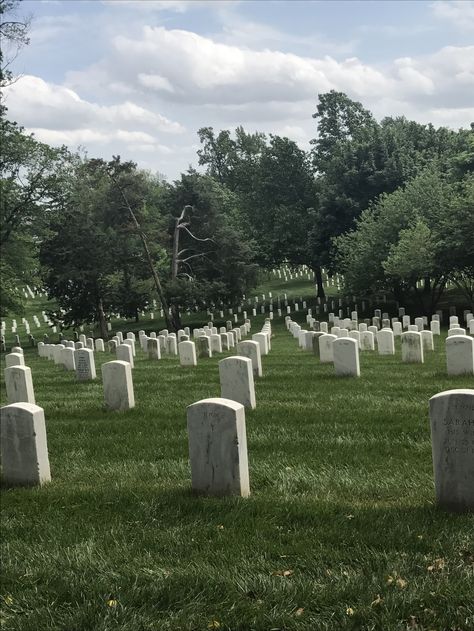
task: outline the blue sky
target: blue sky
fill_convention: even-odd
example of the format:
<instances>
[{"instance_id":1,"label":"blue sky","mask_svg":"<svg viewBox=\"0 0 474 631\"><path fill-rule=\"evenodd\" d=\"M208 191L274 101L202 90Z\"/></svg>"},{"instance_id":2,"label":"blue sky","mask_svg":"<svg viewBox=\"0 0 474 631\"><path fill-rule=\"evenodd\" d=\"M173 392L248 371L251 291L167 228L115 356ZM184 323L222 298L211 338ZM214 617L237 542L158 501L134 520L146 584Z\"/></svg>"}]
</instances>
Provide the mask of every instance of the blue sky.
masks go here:
<instances>
[{"instance_id":1,"label":"blue sky","mask_svg":"<svg viewBox=\"0 0 474 631\"><path fill-rule=\"evenodd\" d=\"M466 128L474 118L474 3L466 0L341 2L188 0L24 0L18 12L32 15L31 44L22 50L12 66L22 78L6 90L6 103L11 116L46 143L85 147L89 155L108 158L117 153L147 169L164 173L172 180L192 164L196 166L197 130L202 126L212 126L217 130L242 125L247 129L287 135L306 149L316 133L313 115L319 93L334 89L343 91L372 110L377 117L403 114L420 122Z\"/></svg>"}]
</instances>

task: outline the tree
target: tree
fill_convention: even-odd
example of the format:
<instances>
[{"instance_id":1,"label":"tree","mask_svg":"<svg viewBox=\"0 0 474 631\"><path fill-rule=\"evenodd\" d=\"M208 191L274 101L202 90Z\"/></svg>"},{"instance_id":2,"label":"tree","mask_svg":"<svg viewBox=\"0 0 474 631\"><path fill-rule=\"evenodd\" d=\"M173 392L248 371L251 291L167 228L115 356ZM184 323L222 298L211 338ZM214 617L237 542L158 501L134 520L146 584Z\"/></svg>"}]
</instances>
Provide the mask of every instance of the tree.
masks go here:
<instances>
[{"instance_id":1,"label":"tree","mask_svg":"<svg viewBox=\"0 0 474 631\"><path fill-rule=\"evenodd\" d=\"M391 292L398 301L414 298L419 308L426 314L433 313L449 279L464 289L466 297L472 302L472 290L474 286L474 247L472 243L473 217L473 186L471 176L460 183L449 181L446 176L434 168L430 168L393 193L381 196L379 200L362 213L353 230L336 238L334 242L339 256L338 266L343 272L347 290L360 295L370 295L382 290Z\"/></svg>"},{"instance_id":2,"label":"tree","mask_svg":"<svg viewBox=\"0 0 474 631\"><path fill-rule=\"evenodd\" d=\"M14 78L10 66L17 56L21 48L29 43L28 31L29 32L31 18L23 17L17 17L17 11L20 4L18 0L0 0L0 40L3 44L0 48L0 88L14 81Z\"/></svg>"},{"instance_id":3,"label":"tree","mask_svg":"<svg viewBox=\"0 0 474 631\"><path fill-rule=\"evenodd\" d=\"M152 184L147 175L137 170L135 164L129 162L121 163L118 157L108 163L102 160L85 160L77 164L69 186L68 194L63 207L54 214L49 227L50 235L42 241L40 255L44 270L44 278L49 295L57 301L60 309L53 315L67 326L98 322L102 338L107 338L107 320L113 310L136 317L138 311L146 306L151 299L152 282L137 230L130 212L145 223L153 223L154 218L145 204ZM158 258L159 245L152 247L150 256Z\"/></svg>"},{"instance_id":4,"label":"tree","mask_svg":"<svg viewBox=\"0 0 474 631\"><path fill-rule=\"evenodd\" d=\"M256 284L257 266L253 263L252 244L247 242L241 228L236 195L211 177L201 175L191 170L166 188L161 207L163 216L168 218L169 231L168 244L170 271L165 287L165 292L172 311L174 328L181 328L180 312L184 308L191 308L197 304L207 306L240 299L243 293Z\"/></svg>"}]
</instances>

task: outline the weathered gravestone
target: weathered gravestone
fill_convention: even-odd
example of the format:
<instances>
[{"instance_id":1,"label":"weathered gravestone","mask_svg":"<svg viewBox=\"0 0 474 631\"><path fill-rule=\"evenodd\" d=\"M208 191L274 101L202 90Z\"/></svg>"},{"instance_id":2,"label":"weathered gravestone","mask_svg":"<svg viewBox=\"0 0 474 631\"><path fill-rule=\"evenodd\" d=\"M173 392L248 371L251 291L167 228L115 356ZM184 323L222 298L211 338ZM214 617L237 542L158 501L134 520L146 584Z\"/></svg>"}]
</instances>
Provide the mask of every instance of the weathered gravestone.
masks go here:
<instances>
[{"instance_id":1,"label":"weathered gravestone","mask_svg":"<svg viewBox=\"0 0 474 631\"><path fill-rule=\"evenodd\" d=\"M315 331L313 336L312 337L312 350L314 355L318 358L320 358L320 354L319 339L324 333L321 331Z\"/></svg>"},{"instance_id":2,"label":"weathered gravestone","mask_svg":"<svg viewBox=\"0 0 474 631\"><path fill-rule=\"evenodd\" d=\"M351 376L360 377L359 352L357 340L351 338L337 338L333 344L333 358L336 376Z\"/></svg>"},{"instance_id":3,"label":"weathered gravestone","mask_svg":"<svg viewBox=\"0 0 474 631\"><path fill-rule=\"evenodd\" d=\"M17 366L17 365L24 366L25 364L24 357L22 353L10 353L5 356L6 367Z\"/></svg>"},{"instance_id":4,"label":"weathered gravestone","mask_svg":"<svg viewBox=\"0 0 474 631\"><path fill-rule=\"evenodd\" d=\"M196 341L197 349L197 353L199 358L212 358L212 351L210 343L210 339L207 335L203 335L198 337Z\"/></svg>"},{"instance_id":5,"label":"weathered gravestone","mask_svg":"<svg viewBox=\"0 0 474 631\"><path fill-rule=\"evenodd\" d=\"M117 360L122 361L128 362L132 368L134 368L134 364L133 351L131 345L125 343L126 341L124 339L124 343L117 346L116 352L116 356Z\"/></svg>"},{"instance_id":6,"label":"weathered gravestone","mask_svg":"<svg viewBox=\"0 0 474 631\"><path fill-rule=\"evenodd\" d=\"M95 341L95 350L99 352L105 352L104 341L102 338L97 338Z\"/></svg>"},{"instance_id":7,"label":"weathered gravestone","mask_svg":"<svg viewBox=\"0 0 474 631\"><path fill-rule=\"evenodd\" d=\"M149 337L147 344L147 349L148 359L153 360L157 360L161 359L161 350L159 340L156 338Z\"/></svg>"},{"instance_id":8,"label":"weathered gravestone","mask_svg":"<svg viewBox=\"0 0 474 631\"><path fill-rule=\"evenodd\" d=\"M211 346L212 352L213 354L218 353L222 353L223 349L222 348L222 344L220 334L214 333L216 334L212 333L210 337Z\"/></svg>"},{"instance_id":9,"label":"weathered gravestone","mask_svg":"<svg viewBox=\"0 0 474 631\"><path fill-rule=\"evenodd\" d=\"M260 345L258 342L247 340L238 343L237 347L237 351L240 356L246 357L251 360L253 372L254 376L262 377L262 367Z\"/></svg>"},{"instance_id":10,"label":"weathered gravestone","mask_svg":"<svg viewBox=\"0 0 474 631\"><path fill-rule=\"evenodd\" d=\"M447 371L448 375L474 375L474 339L463 335L446 337L446 349Z\"/></svg>"},{"instance_id":11,"label":"weathered gravestone","mask_svg":"<svg viewBox=\"0 0 474 631\"><path fill-rule=\"evenodd\" d=\"M394 335L391 329L386 328L376 332L377 339L378 355L394 355L395 353Z\"/></svg>"},{"instance_id":12,"label":"weathered gravestone","mask_svg":"<svg viewBox=\"0 0 474 631\"><path fill-rule=\"evenodd\" d=\"M218 362L221 390L221 397L239 402L246 407L253 409L256 407L252 362L248 357L233 356L224 359Z\"/></svg>"},{"instance_id":13,"label":"weathered gravestone","mask_svg":"<svg viewBox=\"0 0 474 631\"><path fill-rule=\"evenodd\" d=\"M88 380L92 380L96 378L96 372L93 351L89 349L80 349L75 351L75 357L76 376L77 380L83 381Z\"/></svg>"},{"instance_id":14,"label":"weathered gravestone","mask_svg":"<svg viewBox=\"0 0 474 631\"><path fill-rule=\"evenodd\" d=\"M402 362L409 363L424 363L423 348L420 332L414 331L408 331L403 333L401 337L402 347Z\"/></svg>"},{"instance_id":15,"label":"weathered gravestone","mask_svg":"<svg viewBox=\"0 0 474 631\"><path fill-rule=\"evenodd\" d=\"M422 341L422 344L424 351L434 351L434 347L433 334L430 330L421 330L420 333Z\"/></svg>"},{"instance_id":16,"label":"weathered gravestone","mask_svg":"<svg viewBox=\"0 0 474 631\"><path fill-rule=\"evenodd\" d=\"M197 364L196 347L194 341L183 341L178 344L178 350L180 365L183 366L196 366Z\"/></svg>"},{"instance_id":17,"label":"weathered gravestone","mask_svg":"<svg viewBox=\"0 0 474 631\"><path fill-rule=\"evenodd\" d=\"M75 350L71 348L64 348L61 352L61 363L63 366L64 370L69 371L75 371Z\"/></svg>"},{"instance_id":18,"label":"weathered gravestone","mask_svg":"<svg viewBox=\"0 0 474 631\"><path fill-rule=\"evenodd\" d=\"M338 339L336 335L330 334L324 334L319 337L319 355L321 363L333 363L333 346L334 342Z\"/></svg>"},{"instance_id":19,"label":"weathered gravestone","mask_svg":"<svg viewBox=\"0 0 474 631\"><path fill-rule=\"evenodd\" d=\"M108 409L115 410L125 410L135 407L134 393L132 375L132 371L130 363L126 361L115 360L102 364L102 373L105 405Z\"/></svg>"},{"instance_id":20,"label":"weathered gravestone","mask_svg":"<svg viewBox=\"0 0 474 631\"><path fill-rule=\"evenodd\" d=\"M3 473L2 477L5 484L9 486L23 485L28 486L41 485L51 480L44 414L44 410L35 404L22 402L4 406L0 411L1 457Z\"/></svg>"},{"instance_id":21,"label":"weathered gravestone","mask_svg":"<svg viewBox=\"0 0 474 631\"><path fill-rule=\"evenodd\" d=\"M7 399L10 404L21 402L36 404L33 386L31 369L26 366L21 366L17 365L6 368L4 372L6 388Z\"/></svg>"},{"instance_id":22,"label":"weathered gravestone","mask_svg":"<svg viewBox=\"0 0 474 631\"><path fill-rule=\"evenodd\" d=\"M474 509L474 389L460 389L442 392L430 398L430 416L433 464L436 498L439 505L451 511L460 512Z\"/></svg>"},{"instance_id":23,"label":"weathered gravestone","mask_svg":"<svg viewBox=\"0 0 474 631\"><path fill-rule=\"evenodd\" d=\"M250 493L245 418L245 410L243 405L234 401L220 398L209 398L190 405L187 409L187 422L192 485L193 491L216 496L237 495L247 497Z\"/></svg>"},{"instance_id":24,"label":"weathered gravestone","mask_svg":"<svg viewBox=\"0 0 474 631\"><path fill-rule=\"evenodd\" d=\"M268 336L264 333L260 332L252 335L252 341L258 342L260 346L261 357L262 356L264 356L268 355L269 350L268 343Z\"/></svg>"}]
</instances>

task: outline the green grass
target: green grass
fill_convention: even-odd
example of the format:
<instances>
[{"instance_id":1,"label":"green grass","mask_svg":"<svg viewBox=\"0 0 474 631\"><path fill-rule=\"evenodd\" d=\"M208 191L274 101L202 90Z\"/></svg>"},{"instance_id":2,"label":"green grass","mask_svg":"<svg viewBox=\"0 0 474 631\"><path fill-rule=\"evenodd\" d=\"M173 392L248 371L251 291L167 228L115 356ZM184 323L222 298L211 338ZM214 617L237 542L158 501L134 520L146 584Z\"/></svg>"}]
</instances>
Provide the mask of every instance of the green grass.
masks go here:
<instances>
[{"instance_id":1,"label":"green grass","mask_svg":"<svg viewBox=\"0 0 474 631\"><path fill-rule=\"evenodd\" d=\"M264 376L256 382L257 410L246 413L251 491L249 499L196 497L191 493L186 427L186 406L200 399L219 395L218 359L201 360L197 368L183 369L172 357L150 363L139 350L133 376L137 408L121 414L103 411L100 364L112 356L97 354L98 381L78 384L74 378L27 348L25 361L32 369L37 403L45 409L52 482L40 489L2 489L2 628L14 631L62 630L66 631L251 630L473 631L474 627L474 516L448 514L435 507L428 414L428 398L441 390L474 386L470 377L446 377L443 336L435 339L436 351L427 355L424 366L402 365L399 344L395 358L362 352L360 379L335 378L332 366L321 365L311 354L301 351L279 320L274 322L272 352L263 359ZM259 331L263 318L254 318L252 332Z\"/></svg>"}]
</instances>

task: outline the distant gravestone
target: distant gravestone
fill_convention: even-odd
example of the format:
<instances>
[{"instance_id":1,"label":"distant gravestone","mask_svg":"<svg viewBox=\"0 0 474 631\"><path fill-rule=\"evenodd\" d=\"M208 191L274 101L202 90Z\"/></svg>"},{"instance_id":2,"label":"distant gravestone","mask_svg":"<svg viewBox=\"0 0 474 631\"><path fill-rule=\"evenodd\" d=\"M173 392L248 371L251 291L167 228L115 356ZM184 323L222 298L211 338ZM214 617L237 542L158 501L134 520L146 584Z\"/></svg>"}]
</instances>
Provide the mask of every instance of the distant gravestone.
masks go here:
<instances>
[{"instance_id":1,"label":"distant gravestone","mask_svg":"<svg viewBox=\"0 0 474 631\"><path fill-rule=\"evenodd\" d=\"M453 336L446 338L446 351L447 371L448 375L454 376L459 375L470 375L474 374L474 339L468 336L461 335L459 336Z\"/></svg>"},{"instance_id":2,"label":"distant gravestone","mask_svg":"<svg viewBox=\"0 0 474 631\"><path fill-rule=\"evenodd\" d=\"M17 365L22 366L26 365L25 364L24 357L22 353L10 353L5 356L6 367L17 366Z\"/></svg>"},{"instance_id":3,"label":"distant gravestone","mask_svg":"<svg viewBox=\"0 0 474 631\"><path fill-rule=\"evenodd\" d=\"M35 398L32 379L31 369L26 366L12 366L5 369L4 373L5 379L7 399L8 403L10 404L22 402L35 404Z\"/></svg>"},{"instance_id":4,"label":"distant gravestone","mask_svg":"<svg viewBox=\"0 0 474 631\"><path fill-rule=\"evenodd\" d=\"M180 365L183 366L196 366L197 364L196 347L194 341L183 341L178 344L178 350Z\"/></svg>"},{"instance_id":5,"label":"distant gravestone","mask_svg":"<svg viewBox=\"0 0 474 631\"><path fill-rule=\"evenodd\" d=\"M320 358L320 354L319 339L324 333L321 331L315 331L313 336L312 337L312 346L313 346L312 350L314 355L318 358Z\"/></svg>"},{"instance_id":6,"label":"distant gravestone","mask_svg":"<svg viewBox=\"0 0 474 631\"><path fill-rule=\"evenodd\" d=\"M161 359L161 349L160 344L158 339L150 337L147 343L147 349L148 359L153 360L157 360Z\"/></svg>"},{"instance_id":7,"label":"distant gravestone","mask_svg":"<svg viewBox=\"0 0 474 631\"><path fill-rule=\"evenodd\" d=\"M336 335L330 334L324 334L319 337L319 354L321 363L332 363L334 358L333 353L333 346L334 342L338 339Z\"/></svg>"},{"instance_id":8,"label":"distant gravestone","mask_svg":"<svg viewBox=\"0 0 474 631\"><path fill-rule=\"evenodd\" d=\"M268 345L268 338L266 334L261 332L252 335L252 341L258 342L260 346L260 348L261 356L265 356L268 355L269 350Z\"/></svg>"},{"instance_id":9,"label":"distant gravestone","mask_svg":"<svg viewBox=\"0 0 474 631\"><path fill-rule=\"evenodd\" d=\"M229 350L229 338L227 333L220 333L221 341L221 345L223 353L224 352L228 350Z\"/></svg>"},{"instance_id":10,"label":"distant gravestone","mask_svg":"<svg viewBox=\"0 0 474 631\"><path fill-rule=\"evenodd\" d=\"M175 356L178 354L177 345L177 339L173 334L169 334L167 338L167 351L169 355Z\"/></svg>"},{"instance_id":11,"label":"distant gravestone","mask_svg":"<svg viewBox=\"0 0 474 631\"><path fill-rule=\"evenodd\" d=\"M262 367L260 346L258 342L254 341L246 340L238 343L237 347L237 351L240 356L246 357L251 360L253 372L254 376L261 377L263 373L262 372Z\"/></svg>"},{"instance_id":12,"label":"distant gravestone","mask_svg":"<svg viewBox=\"0 0 474 631\"><path fill-rule=\"evenodd\" d=\"M104 342L102 338L97 338L95 341L95 350L99 352L105 352Z\"/></svg>"},{"instance_id":13,"label":"distant gravestone","mask_svg":"<svg viewBox=\"0 0 474 631\"><path fill-rule=\"evenodd\" d=\"M420 333L416 331L408 331L403 333L401 337L402 345L402 361L406 363L424 363L423 347Z\"/></svg>"},{"instance_id":14,"label":"distant gravestone","mask_svg":"<svg viewBox=\"0 0 474 631\"><path fill-rule=\"evenodd\" d=\"M430 416L433 464L436 496L439 505L448 510L458 512L474 510L474 389L460 389L442 392L430 398Z\"/></svg>"},{"instance_id":15,"label":"distant gravestone","mask_svg":"<svg viewBox=\"0 0 474 631\"><path fill-rule=\"evenodd\" d=\"M121 345L128 345L131 349L132 353L132 357L135 357L136 355L135 340L132 338L126 338L128 339L124 339Z\"/></svg>"},{"instance_id":16,"label":"distant gravestone","mask_svg":"<svg viewBox=\"0 0 474 631\"><path fill-rule=\"evenodd\" d=\"M116 356L117 360L122 361L128 362L133 369L134 367L134 362L133 353L131 345L125 343L126 341L124 339L124 343L117 346L116 352Z\"/></svg>"},{"instance_id":17,"label":"distant gravestone","mask_svg":"<svg viewBox=\"0 0 474 631\"><path fill-rule=\"evenodd\" d=\"M53 348L53 356L55 365L62 365L62 351L66 348L65 345L61 344L55 344Z\"/></svg>"},{"instance_id":18,"label":"distant gravestone","mask_svg":"<svg viewBox=\"0 0 474 631\"><path fill-rule=\"evenodd\" d=\"M250 493L245 416L245 410L243 405L234 401L220 398L212 398L200 401L187 407L187 422L192 485L193 490L199 493L217 496L235 495L247 497Z\"/></svg>"},{"instance_id":19,"label":"distant gravestone","mask_svg":"<svg viewBox=\"0 0 474 631\"><path fill-rule=\"evenodd\" d=\"M419 333L421 334L422 343L424 351L434 351L434 347L433 334L430 330L423 330Z\"/></svg>"},{"instance_id":20,"label":"distant gravestone","mask_svg":"<svg viewBox=\"0 0 474 631\"><path fill-rule=\"evenodd\" d=\"M250 358L238 356L224 358L218 363L221 389L221 397L238 402L247 407L253 410L256 406L255 391L254 384L252 362Z\"/></svg>"},{"instance_id":21,"label":"distant gravestone","mask_svg":"<svg viewBox=\"0 0 474 631\"><path fill-rule=\"evenodd\" d=\"M66 371L75 371L75 350L71 348L64 348L61 352L61 362L63 366Z\"/></svg>"},{"instance_id":22,"label":"distant gravestone","mask_svg":"<svg viewBox=\"0 0 474 631\"><path fill-rule=\"evenodd\" d=\"M44 410L35 404L22 402L8 405L3 407L0 412L1 441L1 457L3 473L2 477L5 484L9 486L30 486L41 485L51 480L44 414Z\"/></svg>"},{"instance_id":23,"label":"distant gravestone","mask_svg":"<svg viewBox=\"0 0 474 631\"><path fill-rule=\"evenodd\" d=\"M395 348L393 330L386 328L377 332L377 339L378 355L395 355Z\"/></svg>"},{"instance_id":24,"label":"distant gravestone","mask_svg":"<svg viewBox=\"0 0 474 631\"><path fill-rule=\"evenodd\" d=\"M201 358L212 358L212 352L210 344L210 338L204 335L198 337L196 341L198 357Z\"/></svg>"},{"instance_id":25,"label":"distant gravestone","mask_svg":"<svg viewBox=\"0 0 474 631\"><path fill-rule=\"evenodd\" d=\"M96 373L94 357L92 349L80 349L75 351L75 356L76 378L78 381L92 380L96 378Z\"/></svg>"},{"instance_id":26,"label":"distant gravestone","mask_svg":"<svg viewBox=\"0 0 474 631\"><path fill-rule=\"evenodd\" d=\"M102 364L102 373L105 405L108 409L115 410L125 410L133 408L135 404L131 364L125 361L115 360Z\"/></svg>"},{"instance_id":27,"label":"distant gravestone","mask_svg":"<svg viewBox=\"0 0 474 631\"><path fill-rule=\"evenodd\" d=\"M118 347L118 341L115 339L113 339L108 342L108 351L111 353L116 353L117 345Z\"/></svg>"},{"instance_id":28,"label":"distant gravestone","mask_svg":"<svg viewBox=\"0 0 474 631\"><path fill-rule=\"evenodd\" d=\"M347 376L360 377L359 351L357 341L351 338L337 338L333 344L333 358L336 375L341 376Z\"/></svg>"},{"instance_id":29,"label":"distant gravestone","mask_svg":"<svg viewBox=\"0 0 474 631\"><path fill-rule=\"evenodd\" d=\"M430 329L434 336L435 335L440 335L440 324L438 320L432 320L430 323Z\"/></svg>"},{"instance_id":30,"label":"distant gravestone","mask_svg":"<svg viewBox=\"0 0 474 631\"><path fill-rule=\"evenodd\" d=\"M215 333L212 333L210 337L212 353L214 354L217 353L222 353L223 349L222 348L222 344L220 334Z\"/></svg>"}]
</instances>

